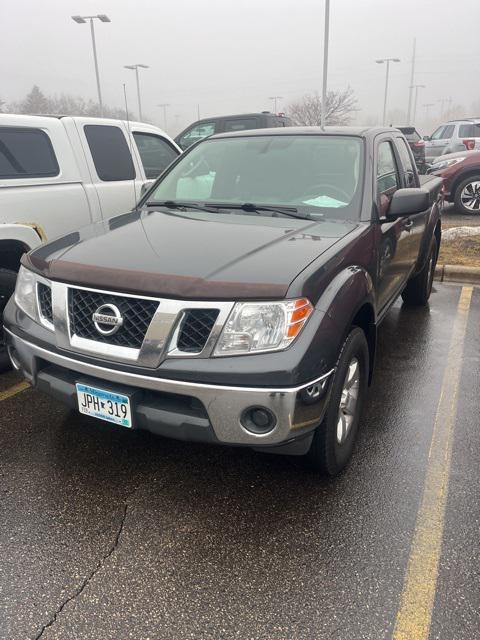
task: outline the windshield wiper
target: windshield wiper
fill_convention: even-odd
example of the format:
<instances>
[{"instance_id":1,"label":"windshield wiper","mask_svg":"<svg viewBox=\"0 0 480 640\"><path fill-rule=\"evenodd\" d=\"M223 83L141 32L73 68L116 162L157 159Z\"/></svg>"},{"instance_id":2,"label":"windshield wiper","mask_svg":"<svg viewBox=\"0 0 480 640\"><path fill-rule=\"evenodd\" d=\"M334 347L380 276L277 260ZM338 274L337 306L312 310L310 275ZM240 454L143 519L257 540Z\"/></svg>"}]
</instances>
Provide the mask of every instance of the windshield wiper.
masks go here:
<instances>
[{"instance_id":1,"label":"windshield wiper","mask_svg":"<svg viewBox=\"0 0 480 640\"><path fill-rule=\"evenodd\" d=\"M231 203L233 204L225 203L213 203L209 206L217 208L238 209L247 212L259 212L264 211L304 220L313 220L313 218L307 214L303 215L298 213L298 209L294 207L282 206L271 206L257 205L253 203L245 203L241 204Z\"/></svg>"},{"instance_id":2,"label":"windshield wiper","mask_svg":"<svg viewBox=\"0 0 480 640\"><path fill-rule=\"evenodd\" d=\"M171 200L166 201L156 202L148 202L143 206L152 207L165 207L171 209L177 209L185 211L189 209L199 210L214 213L218 213L217 209L210 208L205 205L200 204L192 202L182 202Z\"/></svg>"}]
</instances>

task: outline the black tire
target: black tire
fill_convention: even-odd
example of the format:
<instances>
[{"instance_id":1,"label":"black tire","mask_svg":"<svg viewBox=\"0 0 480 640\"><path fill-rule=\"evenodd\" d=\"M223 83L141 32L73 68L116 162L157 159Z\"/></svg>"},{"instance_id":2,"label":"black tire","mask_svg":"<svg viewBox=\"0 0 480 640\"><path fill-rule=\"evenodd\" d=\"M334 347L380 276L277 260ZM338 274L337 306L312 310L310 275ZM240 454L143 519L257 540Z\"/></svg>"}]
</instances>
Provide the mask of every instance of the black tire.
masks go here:
<instances>
[{"instance_id":1,"label":"black tire","mask_svg":"<svg viewBox=\"0 0 480 640\"><path fill-rule=\"evenodd\" d=\"M5 346L5 342L3 328L3 312L6 305L11 296L14 292L17 275L15 272L4 269L0 269L0 373L4 372L10 369L11 365Z\"/></svg>"},{"instance_id":2,"label":"black tire","mask_svg":"<svg viewBox=\"0 0 480 640\"><path fill-rule=\"evenodd\" d=\"M419 273L409 280L402 294L403 302L409 306L423 306L427 304L432 290L436 264L438 255L438 250L436 237L433 237L428 259L425 265Z\"/></svg>"},{"instance_id":3,"label":"black tire","mask_svg":"<svg viewBox=\"0 0 480 640\"><path fill-rule=\"evenodd\" d=\"M305 460L309 468L324 475L332 477L338 475L347 465L352 455L357 435L360 418L367 390L369 369L369 351L366 338L362 329L354 327L349 334L342 347L333 379L329 403L326 414L320 426L316 429L310 449L306 455ZM350 367L355 360L358 364L359 380L357 398L350 426L343 441L339 441L337 437L337 430L341 409L342 393Z\"/></svg>"},{"instance_id":4,"label":"black tire","mask_svg":"<svg viewBox=\"0 0 480 640\"><path fill-rule=\"evenodd\" d=\"M463 203L461 198L464 189L469 185L473 185L474 182L480 183L480 174L470 176L462 181L455 190L454 199L455 207L457 211L467 215L480 215L480 187L475 188L472 186L472 193L478 193L475 203L478 207L478 209L473 209L469 208Z\"/></svg>"}]
</instances>

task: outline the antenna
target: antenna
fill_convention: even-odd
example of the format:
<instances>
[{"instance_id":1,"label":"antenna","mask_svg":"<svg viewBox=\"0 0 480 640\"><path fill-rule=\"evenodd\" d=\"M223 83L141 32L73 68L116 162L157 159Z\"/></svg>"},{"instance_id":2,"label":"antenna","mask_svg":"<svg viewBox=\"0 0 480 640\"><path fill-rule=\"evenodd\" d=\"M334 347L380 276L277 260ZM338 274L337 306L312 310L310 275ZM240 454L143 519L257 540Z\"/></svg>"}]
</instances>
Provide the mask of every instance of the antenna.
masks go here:
<instances>
[{"instance_id":1,"label":"antenna","mask_svg":"<svg viewBox=\"0 0 480 640\"><path fill-rule=\"evenodd\" d=\"M135 166L133 152L133 146L132 135L130 125L128 107L127 101L126 86L124 82L123 85L124 98L125 106L125 110L127 125L128 135L132 162L135 171ZM133 179L134 203L133 211L137 206L136 185L135 181L136 177L136 170Z\"/></svg>"}]
</instances>

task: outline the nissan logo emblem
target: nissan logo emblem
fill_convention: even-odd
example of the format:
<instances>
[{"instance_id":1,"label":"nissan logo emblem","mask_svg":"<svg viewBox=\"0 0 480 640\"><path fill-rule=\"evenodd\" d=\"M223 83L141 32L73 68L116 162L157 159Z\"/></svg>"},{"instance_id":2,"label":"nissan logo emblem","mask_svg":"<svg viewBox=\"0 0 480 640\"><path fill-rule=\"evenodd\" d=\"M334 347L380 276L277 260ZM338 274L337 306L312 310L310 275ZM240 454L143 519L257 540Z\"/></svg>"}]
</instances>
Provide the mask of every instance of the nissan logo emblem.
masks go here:
<instances>
[{"instance_id":1,"label":"nissan logo emblem","mask_svg":"<svg viewBox=\"0 0 480 640\"><path fill-rule=\"evenodd\" d=\"M110 336L115 334L123 324L124 321L119 309L114 304L103 304L93 313L92 318L94 325L99 333L104 336Z\"/></svg>"}]
</instances>

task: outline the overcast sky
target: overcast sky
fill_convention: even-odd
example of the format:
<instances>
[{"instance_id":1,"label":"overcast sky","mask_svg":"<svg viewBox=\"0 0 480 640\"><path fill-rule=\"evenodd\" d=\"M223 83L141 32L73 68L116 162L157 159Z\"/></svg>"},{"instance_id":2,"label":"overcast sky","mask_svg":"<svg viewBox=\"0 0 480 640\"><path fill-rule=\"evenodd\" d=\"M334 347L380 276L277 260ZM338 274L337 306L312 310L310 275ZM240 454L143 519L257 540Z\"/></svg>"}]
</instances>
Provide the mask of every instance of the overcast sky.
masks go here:
<instances>
[{"instance_id":1,"label":"overcast sky","mask_svg":"<svg viewBox=\"0 0 480 640\"><path fill-rule=\"evenodd\" d=\"M22 98L36 82L45 93L68 93L97 99L89 26L73 23L70 15L107 13L112 23L96 23L97 44L104 103L123 107L123 83L127 84L130 110L137 112L134 72L123 69L124 64L145 63L151 67L140 74L144 112L154 121L162 123L160 103L170 103L168 114L171 132L197 118L197 103L202 116L265 110L273 107L268 96L281 95L280 108L303 94L321 90L324 0L0 0L0 97L8 102ZM434 103L429 112L440 117L440 100L449 98L471 109L473 101L480 100L480 43L478 23L479 0L348 0L331 0L329 88L342 89L350 85L358 98L357 122L382 117L385 65L374 64L376 58L399 57L402 63L391 66L389 108L407 109L413 37L417 37L417 83L428 85L419 98L418 119L425 117L423 104Z\"/></svg>"}]
</instances>

